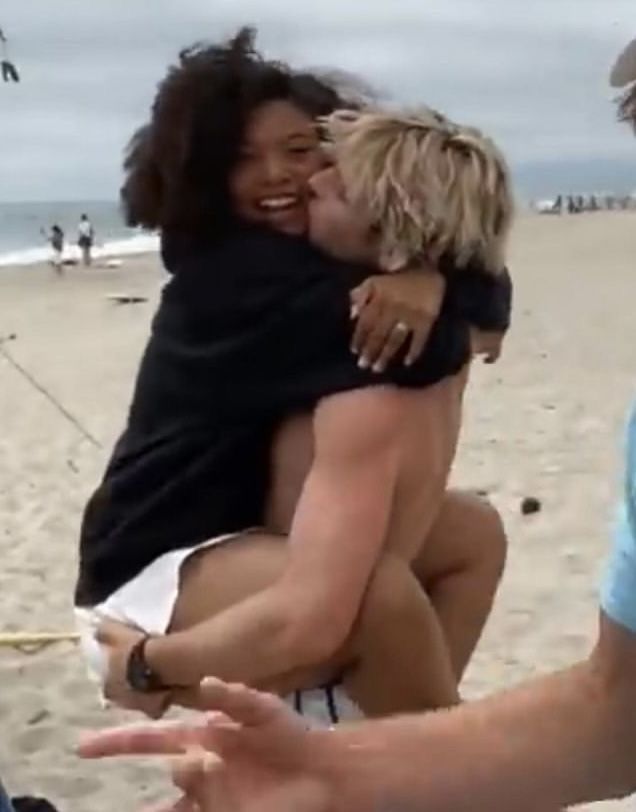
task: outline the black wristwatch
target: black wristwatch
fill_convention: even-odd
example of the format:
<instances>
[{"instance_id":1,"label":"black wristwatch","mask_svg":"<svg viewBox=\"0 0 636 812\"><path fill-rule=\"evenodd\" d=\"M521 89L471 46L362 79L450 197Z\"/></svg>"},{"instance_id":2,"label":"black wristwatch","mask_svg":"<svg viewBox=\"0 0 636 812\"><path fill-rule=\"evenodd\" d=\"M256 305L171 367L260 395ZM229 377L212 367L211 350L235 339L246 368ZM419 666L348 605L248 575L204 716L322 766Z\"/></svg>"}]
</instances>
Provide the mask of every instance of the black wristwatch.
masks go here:
<instances>
[{"instance_id":1,"label":"black wristwatch","mask_svg":"<svg viewBox=\"0 0 636 812\"><path fill-rule=\"evenodd\" d=\"M129 654L126 671L126 677L128 685L133 691L144 693L157 693L170 691L171 687L164 684L158 674L154 672L147 662L145 656L145 649L146 645L151 638L151 635L146 635L133 646Z\"/></svg>"}]
</instances>

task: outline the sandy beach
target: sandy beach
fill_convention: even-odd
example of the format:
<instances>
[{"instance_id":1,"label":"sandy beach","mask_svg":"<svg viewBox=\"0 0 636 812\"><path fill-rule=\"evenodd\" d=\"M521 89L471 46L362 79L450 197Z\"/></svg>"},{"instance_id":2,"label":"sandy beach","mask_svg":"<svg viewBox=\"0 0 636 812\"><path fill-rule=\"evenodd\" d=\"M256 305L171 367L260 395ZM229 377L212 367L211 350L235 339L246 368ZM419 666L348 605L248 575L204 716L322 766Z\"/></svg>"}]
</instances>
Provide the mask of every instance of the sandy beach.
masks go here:
<instances>
[{"instance_id":1,"label":"sandy beach","mask_svg":"<svg viewBox=\"0 0 636 812\"><path fill-rule=\"evenodd\" d=\"M509 264L516 283L514 324L502 360L494 367L476 365L470 390L462 445L454 474L455 483L487 491L504 515L511 542L508 568L497 605L466 682L467 696L482 696L533 674L562 666L585 654L595 633L598 581L608 543L613 501L618 489L622 426L636 383L633 303L636 299L636 214L606 213L573 217L524 217L516 227ZM83 430L59 413L4 357L0 356L0 627L3 632L73 631L71 604L79 521L84 502L99 477L114 439L122 427L137 364L164 277L155 256L129 258L119 270L70 268L60 280L45 266L0 269L0 337L4 349L66 408ZM167 792L162 773L149 764L82 764L72 753L80 731L124 718L124 714L101 710L75 645L62 643L31 654L0 648L0 773L12 794L44 794L64 812L114 812L137 809ZM520 516L520 499L529 495L540 499L543 511L532 517ZM106 299L108 293L145 295L147 302L120 306ZM624 804L606 804L598 809L626 808Z\"/></svg>"}]
</instances>

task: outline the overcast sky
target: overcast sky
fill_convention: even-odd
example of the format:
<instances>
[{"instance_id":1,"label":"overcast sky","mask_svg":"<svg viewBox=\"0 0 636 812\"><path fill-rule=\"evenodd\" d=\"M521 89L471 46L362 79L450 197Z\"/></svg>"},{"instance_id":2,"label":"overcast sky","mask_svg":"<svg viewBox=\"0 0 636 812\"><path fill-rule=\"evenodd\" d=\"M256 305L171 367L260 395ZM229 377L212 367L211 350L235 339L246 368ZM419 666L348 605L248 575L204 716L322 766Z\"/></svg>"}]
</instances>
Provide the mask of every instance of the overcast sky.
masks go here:
<instances>
[{"instance_id":1,"label":"overcast sky","mask_svg":"<svg viewBox=\"0 0 636 812\"><path fill-rule=\"evenodd\" d=\"M614 57L636 33L636 0L295 0L0 0L0 24L10 39L11 57L24 75L21 85L0 85L0 123L3 143L0 158L0 199L115 199L119 182L122 147L130 133L145 118L156 83L181 46L199 39L218 39L245 23L257 25L264 52L299 65L343 68L361 75L397 100L428 102L463 120L480 125L497 138L525 182L582 172L599 185L630 173L636 188L636 145L627 127L615 124L607 75Z\"/></svg>"}]
</instances>

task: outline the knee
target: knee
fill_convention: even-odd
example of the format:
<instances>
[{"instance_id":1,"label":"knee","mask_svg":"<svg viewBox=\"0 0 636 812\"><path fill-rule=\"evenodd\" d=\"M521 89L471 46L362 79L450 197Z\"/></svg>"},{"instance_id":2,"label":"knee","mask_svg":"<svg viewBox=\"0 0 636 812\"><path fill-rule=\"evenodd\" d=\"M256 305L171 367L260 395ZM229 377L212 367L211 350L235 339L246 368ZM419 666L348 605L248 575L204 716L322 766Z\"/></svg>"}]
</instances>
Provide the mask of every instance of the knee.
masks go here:
<instances>
[{"instance_id":1,"label":"knee","mask_svg":"<svg viewBox=\"0 0 636 812\"><path fill-rule=\"evenodd\" d=\"M508 540L503 521L501 515L495 506L486 498L475 495L474 514L472 524L472 533L471 552L474 564L479 566L483 571L488 573L498 582L503 575L508 554Z\"/></svg>"},{"instance_id":2,"label":"knee","mask_svg":"<svg viewBox=\"0 0 636 812\"><path fill-rule=\"evenodd\" d=\"M375 641L385 633L392 636L399 630L411 628L414 623L420 623L422 601L427 599L421 587L405 561L391 554L385 554L378 563L366 589L363 600L353 626L345 625L335 606L328 619L323 617L320 626L316 624L311 632L307 629L297 637L298 645L304 648L300 655L307 666L329 662L342 663L364 651L370 638Z\"/></svg>"},{"instance_id":3,"label":"knee","mask_svg":"<svg viewBox=\"0 0 636 812\"><path fill-rule=\"evenodd\" d=\"M508 542L502 518L493 503L473 492L448 492L442 512L423 550L423 555L415 566L421 581L428 588L447 575L471 572L496 587L503 574L507 556Z\"/></svg>"},{"instance_id":4,"label":"knee","mask_svg":"<svg viewBox=\"0 0 636 812\"><path fill-rule=\"evenodd\" d=\"M409 565L405 560L390 554L385 554L380 561L368 586L361 612L360 618L363 623L371 623L375 626L379 623L406 623L414 612L419 612L424 594L421 586L413 574Z\"/></svg>"}]
</instances>

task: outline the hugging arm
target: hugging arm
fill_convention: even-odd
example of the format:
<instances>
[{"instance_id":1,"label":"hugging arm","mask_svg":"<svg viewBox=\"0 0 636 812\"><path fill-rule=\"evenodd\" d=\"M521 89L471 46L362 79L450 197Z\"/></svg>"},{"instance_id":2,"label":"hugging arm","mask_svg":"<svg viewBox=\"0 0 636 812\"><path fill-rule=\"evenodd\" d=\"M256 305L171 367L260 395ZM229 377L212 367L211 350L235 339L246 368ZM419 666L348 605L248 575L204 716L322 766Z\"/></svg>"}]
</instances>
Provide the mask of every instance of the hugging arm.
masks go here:
<instances>
[{"instance_id":1,"label":"hugging arm","mask_svg":"<svg viewBox=\"0 0 636 812\"><path fill-rule=\"evenodd\" d=\"M195 685L206 674L264 685L299 668L319 663L347 638L383 544L394 496L398 463L398 429L402 429L404 393L392 388L368 388L379 382L404 383L411 388L425 387L441 378L423 356L408 370L401 368L378 378L358 369L349 348L348 281L338 270L316 265L315 254L291 242L282 254L268 242L241 242L242 266L232 257L212 268L210 261L179 269L162 302L162 311L155 321L153 365L146 365L144 382L137 384L145 399L130 414L153 414L157 398L169 401L175 415L184 413L213 427L216 414L222 424L227 413L236 421L246 416L254 426L263 416L284 415L319 405L315 414L316 458L299 503L291 535L287 569L274 585L191 628L149 640L145 652L148 663L166 685ZM241 473L228 470L229 484L240 494ZM278 265L276 274L269 274L266 265L268 245ZM179 519L178 512L171 527L157 522L159 532L171 532ZM200 478L195 484L203 490L207 483ZM147 528L149 513L140 516Z\"/></svg>"},{"instance_id":2,"label":"hugging arm","mask_svg":"<svg viewBox=\"0 0 636 812\"><path fill-rule=\"evenodd\" d=\"M317 408L314 421L315 456L295 513L290 536L288 563L280 579L270 587L193 628L150 641L146 651L149 661L168 684L194 685L210 674L226 679L256 684L272 681L295 670L325 662L347 638L363 598L363 594L384 543L398 471L396 436L401 414L401 393L385 389L366 389L326 398Z\"/></svg>"},{"instance_id":3,"label":"hugging arm","mask_svg":"<svg viewBox=\"0 0 636 812\"><path fill-rule=\"evenodd\" d=\"M470 324L476 354L486 354L487 360L494 361L499 355L504 336L509 327L512 307L512 282L507 270L496 276L475 268L457 269L442 266L441 272L425 265L419 268L370 277L351 292L352 312L356 322L352 343L352 348L363 366L371 368L376 372L383 372L399 352L404 350L404 362L409 367L425 350L430 332L440 313Z\"/></svg>"}]
</instances>

